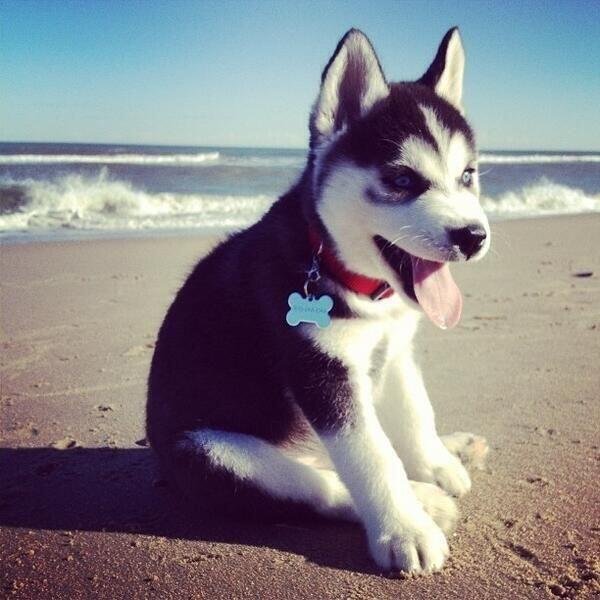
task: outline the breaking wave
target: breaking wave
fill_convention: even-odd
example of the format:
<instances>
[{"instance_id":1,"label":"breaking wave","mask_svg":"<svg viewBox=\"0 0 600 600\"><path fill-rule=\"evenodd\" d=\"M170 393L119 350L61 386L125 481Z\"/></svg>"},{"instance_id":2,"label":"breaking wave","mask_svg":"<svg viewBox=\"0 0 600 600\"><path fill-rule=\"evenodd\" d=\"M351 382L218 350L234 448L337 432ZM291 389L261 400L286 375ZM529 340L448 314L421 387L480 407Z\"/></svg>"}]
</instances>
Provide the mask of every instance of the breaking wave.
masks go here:
<instances>
[{"instance_id":1,"label":"breaking wave","mask_svg":"<svg viewBox=\"0 0 600 600\"><path fill-rule=\"evenodd\" d=\"M94 178L70 175L51 181L26 180L17 182L4 179L0 181L0 232L52 230L62 228L85 230L131 230L189 228L234 228L244 226L256 220L267 210L274 198L264 195L248 196L233 196L204 194L150 193L134 188L130 183L111 179L104 172Z\"/></svg>"},{"instance_id":2,"label":"breaking wave","mask_svg":"<svg viewBox=\"0 0 600 600\"><path fill-rule=\"evenodd\" d=\"M27 165L42 164L49 165L72 164L88 164L109 165L113 164L158 167L162 166L169 167L224 166L249 167L301 167L305 161L305 156L241 156L225 155L218 151L190 154L129 154L125 153L117 154L0 154L0 165Z\"/></svg>"},{"instance_id":3,"label":"breaking wave","mask_svg":"<svg viewBox=\"0 0 600 600\"><path fill-rule=\"evenodd\" d=\"M515 155L505 154L483 153L479 156L479 164L548 164L571 163L600 163L600 154L548 154L544 153L532 154L513 154Z\"/></svg>"},{"instance_id":4,"label":"breaking wave","mask_svg":"<svg viewBox=\"0 0 600 600\"><path fill-rule=\"evenodd\" d=\"M0 154L0 165L57 164L110 164L183 167L196 166L280 167L301 167L305 161L304 152L298 152L293 155L268 155L264 156L250 155L246 156L229 154L227 152L211 151L209 152L168 154L127 153L83 154ZM549 153L511 154L484 152L479 157L480 164L550 164L573 163L600 163L600 154L585 153L571 154L555 154Z\"/></svg>"},{"instance_id":5,"label":"breaking wave","mask_svg":"<svg viewBox=\"0 0 600 600\"><path fill-rule=\"evenodd\" d=\"M106 171L102 171L97 177L88 177L72 174L50 181L0 179L0 234L51 231L68 229L110 231L171 229L175 228L232 229L246 226L255 221L266 211L276 198L269 195L244 196L208 194L151 193L136 188L128 182L109 178ZM527 216L600 212L600 194L592 194L545 179L516 190L503 193L496 198L482 197L483 206L493 220L498 220Z\"/></svg>"},{"instance_id":6,"label":"breaking wave","mask_svg":"<svg viewBox=\"0 0 600 600\"><path fill-rule=\"evenodd\" d=\"M600 212L600 194L589 194L580 189L558 184L546 178L542 178L535 183L525 186L518 190L505 192L496 198L482 197L482 204L486 212L493 218L502 219L537 216L594 212Z\"/></svg>"},{"instance_id":7,"label":"breaking wave","mask_svg":"<svg viewBox=\"0 0 600 600\"><path fill-rule=\"evenodd\" d=\"M160 155L146 154L22 154L0 155L0 164L70 164L122 164L180 166L185 166L217 161L221 155L218 151L192 154L164 154Z\"/></svg>"}]
</instances>

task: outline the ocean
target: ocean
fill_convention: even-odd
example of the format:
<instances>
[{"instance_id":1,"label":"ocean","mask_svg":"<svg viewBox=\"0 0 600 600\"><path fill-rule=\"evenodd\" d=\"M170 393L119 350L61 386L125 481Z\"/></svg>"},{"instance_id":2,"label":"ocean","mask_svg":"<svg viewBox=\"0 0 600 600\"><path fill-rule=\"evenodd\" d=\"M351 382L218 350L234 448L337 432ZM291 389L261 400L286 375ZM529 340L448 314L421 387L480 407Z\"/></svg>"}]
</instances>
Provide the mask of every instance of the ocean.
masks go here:
<instances>
[{"instance_id":1,"label":"ocean","mask_svg":"<svg viewBox=\"0 0 600 600\"><path fill-rule=\"evenodd\" d=\"M306 150L279 149L80 144L0 143L0 239L7 241L31 241L43 239L79 239L96 236L153 235L175 231L224 231L244 227L257 220L278 196L284 193L302 170L306 155ZM479 163L483 205L491 220L600 211L600 154L586 152L482 151Z\"/></svg>"}]
</instances>

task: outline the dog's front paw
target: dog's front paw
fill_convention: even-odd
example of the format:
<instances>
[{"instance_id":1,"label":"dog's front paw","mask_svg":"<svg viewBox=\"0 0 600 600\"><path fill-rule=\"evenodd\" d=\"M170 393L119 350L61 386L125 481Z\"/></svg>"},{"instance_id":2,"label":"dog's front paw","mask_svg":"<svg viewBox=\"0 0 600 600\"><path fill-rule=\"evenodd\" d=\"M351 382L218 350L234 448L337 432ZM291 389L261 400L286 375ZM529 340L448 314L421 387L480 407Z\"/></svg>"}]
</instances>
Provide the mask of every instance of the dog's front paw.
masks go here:
<instances>
[{"instance_id":1,"label":"dog's front paw","mask_svg":"<svg viewBox=\"0 0 600 600\"><path fill-rule=\"evenodd\" d=\"M444 463L433 466L432 470L434 482L449 494L459 497L470 491L471 487L471 480L467 471L460 461L452 455L449 455Z\"/></svg>"},{"instance_id":2,"label":"dog's front paw","mask_svg":"<svg viewBox=\"0 0 600 600\"><path fill-rule=\"evenodd\" d=\"M411 478L419 481L436 484L449 494L458 497L462 496L470 490L471 486L471 482L469 474L458 458L444 448L433 457L417 466L412 468L410 474Z\"/></svg>"},{"instance_id":3,"label":"dog's front paw","mask_svg":"<svg viewBox=\"0 0 600 600\"><path fill-rule=\"evenodd\" d=\"M458 511L455 503L451 497L438 486L430 483L411 481L411 486L415 495L421 504L425 511L443 531L447 535L453 531L458 517Z\"/></svg>"},{"instance_id":4,"label":"dog's front paw","mask_svg":"<svg viewBox=\"0 0 600 600\"><path fill-rule=\"evenodd\" d=\"M400 571L413 574L430 573L441 570L449 553L448 544L443 532L427 515L423 515L418 525L410 523L405 525L401 522L395 527L378 530L369 534L369 545L372 557L379 567L388 572L395 571Z\"/></svg>"}]
</instances>

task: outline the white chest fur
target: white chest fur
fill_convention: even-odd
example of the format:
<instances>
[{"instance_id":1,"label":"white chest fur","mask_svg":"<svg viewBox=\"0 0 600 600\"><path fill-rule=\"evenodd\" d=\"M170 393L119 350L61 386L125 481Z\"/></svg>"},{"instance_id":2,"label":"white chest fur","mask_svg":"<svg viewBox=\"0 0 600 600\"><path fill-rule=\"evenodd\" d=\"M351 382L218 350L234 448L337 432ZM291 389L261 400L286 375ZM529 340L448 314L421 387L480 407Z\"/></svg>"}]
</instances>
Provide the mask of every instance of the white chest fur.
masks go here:
<instances>
[{"instance_id":1,"label":"white chest fur","mask_svg":"<svg viewBox=\"0 0 600 600\"><path fill-rule=\"evenodd\" d=\"M399 310L395 306L391 313L380 317L370 316L364 318L334 319L326 330L310 325L303 326L302 333L316 344L320 350L342 362L354 376L363 377L371 370L374 352L378 347L383 349L384 355L379 357L382 368L387 368L390 363L390 359L402 352L412 352L412 340L416 331L420 315L414 310Z\"/></svg>"}]
</instances>

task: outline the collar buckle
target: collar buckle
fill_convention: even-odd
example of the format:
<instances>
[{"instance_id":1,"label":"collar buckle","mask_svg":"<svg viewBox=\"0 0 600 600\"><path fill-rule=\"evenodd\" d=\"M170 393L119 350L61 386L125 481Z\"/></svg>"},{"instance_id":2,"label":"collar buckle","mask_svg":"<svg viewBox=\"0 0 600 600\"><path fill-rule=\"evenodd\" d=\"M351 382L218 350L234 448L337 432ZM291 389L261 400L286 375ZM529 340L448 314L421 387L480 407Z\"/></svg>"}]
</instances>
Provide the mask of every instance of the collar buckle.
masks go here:
<instances>
[{"instance_id":1,"label":"collar buckle","mask_svg":"<svg viewBox=\"0 0 600 600\"><path fill-rule=\"evenodd\" d=\"M374 301L378 301L382 299L387 298L390 294L391 287L388 283L384 281L369 295L370 299Z\"/></svg>"}]
</instances>

